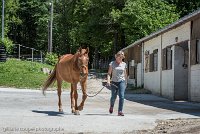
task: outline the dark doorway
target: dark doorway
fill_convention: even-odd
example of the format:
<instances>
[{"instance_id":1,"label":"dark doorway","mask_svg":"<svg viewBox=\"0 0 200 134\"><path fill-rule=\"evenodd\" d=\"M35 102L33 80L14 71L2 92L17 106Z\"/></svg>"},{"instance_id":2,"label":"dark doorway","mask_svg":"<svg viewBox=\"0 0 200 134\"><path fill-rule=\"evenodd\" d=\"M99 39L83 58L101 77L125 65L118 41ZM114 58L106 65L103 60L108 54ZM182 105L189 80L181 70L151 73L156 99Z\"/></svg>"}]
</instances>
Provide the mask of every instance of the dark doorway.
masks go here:
<instances>
[{"instance_id":1,"label":"dark doorway","mask_svg":"<svg viewBox=\"0 0 200 134\"><path fill-rule=\"evenodd\" d=\"M188 64L189 54L188 45L188 41L185 41L180 43L176 45L175 44L174 53L174 100L183 100L187 101L188 99Z\"/></svg>"}]
</instances>

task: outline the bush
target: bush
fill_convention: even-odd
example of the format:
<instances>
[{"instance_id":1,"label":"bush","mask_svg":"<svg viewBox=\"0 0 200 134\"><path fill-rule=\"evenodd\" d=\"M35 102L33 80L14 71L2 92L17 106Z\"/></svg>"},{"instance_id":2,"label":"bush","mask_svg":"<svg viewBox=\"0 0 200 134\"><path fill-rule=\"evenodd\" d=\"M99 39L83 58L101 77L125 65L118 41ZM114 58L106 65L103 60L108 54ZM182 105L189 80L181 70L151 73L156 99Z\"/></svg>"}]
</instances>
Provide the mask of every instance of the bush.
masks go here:
<instances>
[{"instance_id":1,"label":"bush","mask_svg":"<svg viewBox=\"0 0 200 134\"><path fill-rule=\"evenodd\" d=\"M54 65L58 62L58 56L54 53L47 53L45 57L45 63L51 65L55 66Z\"/></svg>"},{"instance_id":2,"label":"bush","mask_svg":"<svg viewBox=\"0 0 200 134\"><path fill-rule=\"evenodd\" d=\"M6 51L8 54L12 53L13 49L13 42L7 37L5 38L4 38L3 42L1 39L0 41L0 45L4 45L6 47Z\"/></svg>"}]
</instances>

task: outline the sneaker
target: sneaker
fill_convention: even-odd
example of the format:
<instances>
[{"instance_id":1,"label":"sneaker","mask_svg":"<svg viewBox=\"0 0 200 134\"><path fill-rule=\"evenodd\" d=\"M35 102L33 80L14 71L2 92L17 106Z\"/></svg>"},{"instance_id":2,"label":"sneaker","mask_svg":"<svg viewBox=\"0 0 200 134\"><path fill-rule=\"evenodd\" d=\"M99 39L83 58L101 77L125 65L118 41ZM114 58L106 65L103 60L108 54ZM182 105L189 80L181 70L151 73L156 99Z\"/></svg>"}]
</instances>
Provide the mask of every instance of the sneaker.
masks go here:
<instances>
[{"instance_id":1,"label":"sneaker","mask_svg":"<svg viewBox=\"0 0 200 134\"><path fill-rule=\"evenodd\" d=\"M110 107L109 112L111 115L113 112L113 107Z\"/></svg>"},{"instance_id":2,"label":"sneaker","mask_svg":"<svg viewBox=\"0 0 200 134\"><path fill-rule=\"evenodd\" d=\"M119 111L121 112L118 112L118 116L124 116L123 112Z\"/></svg>"}]
</instances>

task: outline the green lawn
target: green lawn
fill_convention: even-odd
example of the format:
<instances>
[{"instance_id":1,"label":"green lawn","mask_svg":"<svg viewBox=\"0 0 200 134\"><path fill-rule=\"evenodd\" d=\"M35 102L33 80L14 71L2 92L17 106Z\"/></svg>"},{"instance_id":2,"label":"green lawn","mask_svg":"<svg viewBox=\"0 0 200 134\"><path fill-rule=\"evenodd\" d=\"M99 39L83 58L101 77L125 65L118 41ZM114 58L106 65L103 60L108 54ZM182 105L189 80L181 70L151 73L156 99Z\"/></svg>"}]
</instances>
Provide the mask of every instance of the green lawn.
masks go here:
<instances>
[{"instance_id":1,"label":"green lawn","mask_svg":"<svg viewBox=\"0 0 200 134\"><path fill-rule=\"evenodd\" d=\"M36 63L38 62L23 61L15 59L10 59L6 61L8 62L2 63L0 61L0 87L8 87L23 88L40 89L47 78L48 76L48 74L44 74L41 70L41 68L46 68L53 69L53 66L51 66L46 64ZM65 89L69 87L69 85L68 83L64 83L63 86ZM56 88L56 84L54 84L55 90Z\"/></svg>"}]
</instances>

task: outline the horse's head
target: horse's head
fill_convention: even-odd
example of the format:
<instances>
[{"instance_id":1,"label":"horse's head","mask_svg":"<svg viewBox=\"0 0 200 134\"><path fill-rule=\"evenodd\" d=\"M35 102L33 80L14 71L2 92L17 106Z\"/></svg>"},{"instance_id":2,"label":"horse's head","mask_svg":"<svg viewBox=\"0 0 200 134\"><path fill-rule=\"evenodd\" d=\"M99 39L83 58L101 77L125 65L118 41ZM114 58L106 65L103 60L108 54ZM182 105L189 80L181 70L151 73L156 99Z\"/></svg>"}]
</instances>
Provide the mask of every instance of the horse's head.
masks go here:
<instances>
[{"instance_id":1,"label":"horse's head","mask_svg":"<svg viewBox=\"0 0 200 134\"><path fill-rule=\"evenodd\" d=\"M78 53L78 65L80 72L81 77L85 77L88 73L88 65L89 59L88 55L89 51L89 48L83 49L80 47L77 53Z\"/></svg>"}]
</instances>

